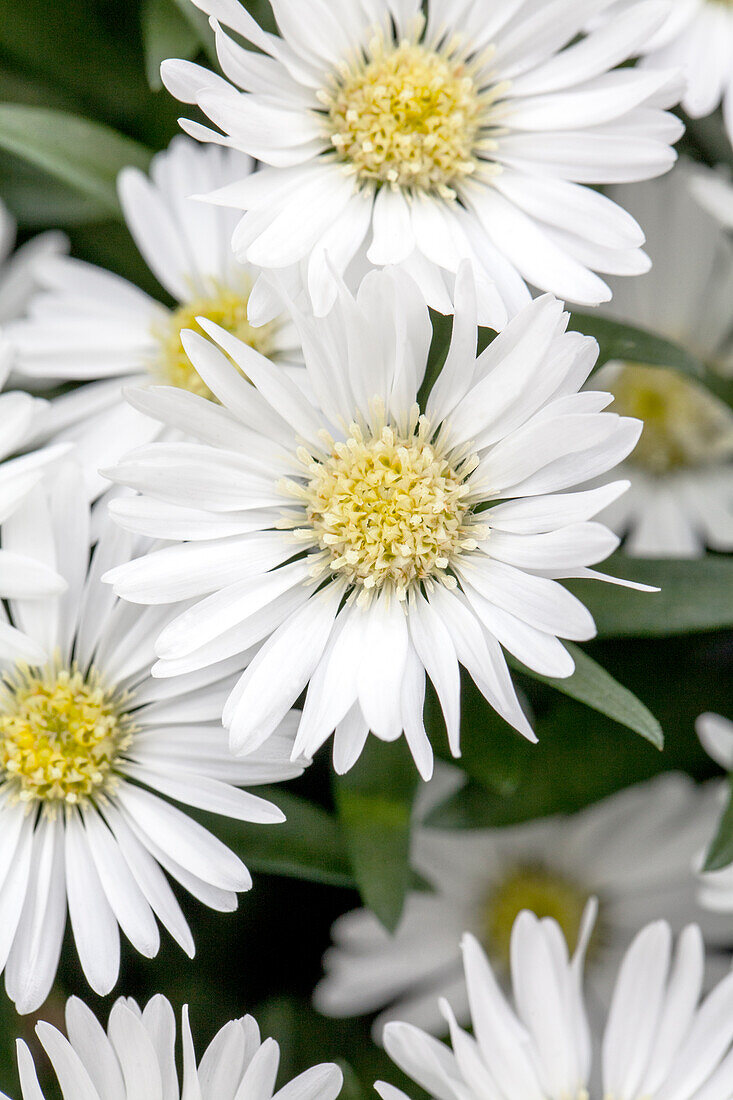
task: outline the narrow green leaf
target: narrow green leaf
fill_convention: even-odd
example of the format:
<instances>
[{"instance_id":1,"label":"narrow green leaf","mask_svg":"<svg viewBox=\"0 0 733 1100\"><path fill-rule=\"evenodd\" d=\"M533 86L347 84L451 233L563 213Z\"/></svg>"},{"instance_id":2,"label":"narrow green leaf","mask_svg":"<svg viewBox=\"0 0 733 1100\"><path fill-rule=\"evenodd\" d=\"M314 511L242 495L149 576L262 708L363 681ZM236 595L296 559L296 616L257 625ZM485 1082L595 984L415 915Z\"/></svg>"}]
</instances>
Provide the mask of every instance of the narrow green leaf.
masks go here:
<instances>
[{"instance_id":1,"label":"narrow green leaf","mask_svg":"<svg viewBox=\"0 0 733 1100\"><path fill-rule=\"evenodd\" d=\"M720 821L716 835L708 851L704 866L704 871L709 872L719 871L733 864L733 776L729 776L729 798L728 803Z\"/></svg>"},{"instance_id":2,"label":"narrow green leaf","mask_svg":"<svg viewBox=\"0 0 733 1100\"><path fill-rule=\"evenodd\" d=\"M664 737L660 724L643 703L630 691L617 682L609 673L575 645L565 643L574 660L576 667L573 676L564 679L545 677L529 669L510 658L510 663L521 672L540 682L544 683L577 700L639 734L661 750L664 745Z\"/></svg>"},{"instance_id":3,"label":"narrow green leaf","mask_svg":"<svg viewBox=\"0 0 733 1100\"><path fill-rule=\"evenodd\" d=\"M106 126L66 112L13 104L1 104L0 109L0 148L21 158L95 202L109 215L120 216L116 190L116 175L124 166L131 165L146 169L152 154L147 148Z\"/></svg>"},{"instance_id":4,"label":"narrow green leaf","mask_svg":"<svg viewBox=\"0 0 733 1100\"><path fill-rule=\"evenodd\" d=\"M344 776L337 778L335 785L336 804L356 880L363 900L389 931L394 931L399 922L412 875L409 862L412 803L418 780L414 762L403 738L391 744L382 743L375 738L370 738L357 764Z\"/></svg>"},{"instance_id":5,"label":"narrow green leaf","mask_svg":"<svg viewBox=\"0 0 733 1100\"><path fill-rule=\"evenodd\" d=\"M420 407L424 409L431 391L445 363L450 345L452 333L452 317L443 315L431 310L431 317L433 325L433 337L429 351L425 375L418 396Z\"/></svg>"},{"instance_id":6,"label":"narrow green leaf","mask_svg":"<svg viewBox=\"0 0 733 1100\"><path fill-rule=\"evenodd\" d=\"M214 830L243 860L252 871L304 879L330 885L354 887L355 883L341 830L335 818L321 808L300 797L279 788L263 789L257 793L278 805L286 815L286 822L272 827L218 819Z\"/></svg>"},{"instance_id":7,"label":"narrow green leaf","mask_svg":"<svg viewBox=\"0 0 733 1100\"><path fill-rule=\"evenodd\" d=\"M201 39L191 22L186 19L173 0L144 0L140 14L147 80L152 90L159 91L162 87L160 72L161 63L168 58L179 58L190 59L196 56L201 48Z\"/></svg>"},{"instance_id":8,"label":"narrow green leaf","mask_svg":"<svg viewBox=\"0 0 733 1100\"><path fill-rule=\"evenodd\" d=\"M619 360L671 368L698 378L704 373L704 365L682 347L647 330L596 314L573 312L569 328L595 338L599 342L600 351L597 368L610 360Z\"/></svg>"},{"instance_id":9,"label":"narrow green leaf","mask_svg":"<svg viewBox=\"0 0 733 1100\"><path fill-rule=\"evenodd\" d=\"M586 605L594 616L600 637L665 636L733 627L733 560L728 556L711 555L699 559L683 560L666 559L656 560L629 558L617 553L602 566L605 573L660 587L661 592L649 594L590 581L569 582L568 586Z\"/></svg>"}]
</instances>

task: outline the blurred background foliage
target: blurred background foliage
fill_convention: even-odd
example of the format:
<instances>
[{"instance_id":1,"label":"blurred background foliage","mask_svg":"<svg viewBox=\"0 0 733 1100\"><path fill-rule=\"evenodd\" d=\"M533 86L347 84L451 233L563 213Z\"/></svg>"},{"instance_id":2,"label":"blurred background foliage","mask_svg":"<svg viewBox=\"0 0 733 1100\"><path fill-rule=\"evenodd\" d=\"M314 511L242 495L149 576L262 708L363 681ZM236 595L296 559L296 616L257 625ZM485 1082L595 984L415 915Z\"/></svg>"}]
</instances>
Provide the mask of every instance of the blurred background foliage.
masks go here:
<instances>
[{"instance_id":1,"label":"blurred background foliage","mask_svg":"<svg viewBox=\"0 0 733 1100\"><path fill-rule=\"evenodd\" d=\"M369 1038L369 1021L330 1022L308 1007L334 917L365 899L389 928L397 924L411 875L408 864L410 815L417 777L404 745L374 744L347 779L334 781L327 750L302 779L272 794L289 816L285 826L267 828L215 821L212 826L255 870L255 890L242 897L238 913L220 916L185 898L199 952L191 964L165 935L160 956L148 962L124 946L120 991L143 1000L162 990L177 1006L190 1003L199 1050L228 1019L250 1011L283 1045L282 1080L322 1059L347 1061L345 1100L371 1095L373 1080L380 1076L399 1084L399 1073ZM729 710L733 569L729 558L712 554L696 562L631 562L617 554L607 570L663 587L655 597L579 581L575 586L596 617L600 637L580 655L575 677L556 684L517 674L535 714L539 746L528 745L489 709L469 682L464 685L463 768L470 779L463 790L433 813L433 823L454 828L499 826L550 813L572 811L665 769L684 769L699 780L716 772L694 736L694 720L702 710ZM74 254L118 272L165 300L122 225L115 192L115 175L126 163L142 166L176 134L179 107L160 86L159 61L172 55L214 61L213 39L204 16L184 0L0 0L0 196L17 218L21 239L52 226L66 230ZM666 366L703 377L730 401L730 383L708 378L704 366L665 340L591 315L574 315L573 327L599 338L602 361L615 357ZM32 1042L33 1019L20 1020L0 991L0 1090L18 1096L12 1044L17 1034ZM56 987L40 1016L59 1023L67 995L79 993L104 1018L110 1008L87 990L68 941ZM707 164L733 160L718 118L691 124L681 148ZM441 367L450 333L450 320L437 317L427 388ZM428 718L437 754L449 758L436 702L428 699ZM268 0L247 0L246 5L260 21L273 26Z\"/></svg>"}]
</instances>

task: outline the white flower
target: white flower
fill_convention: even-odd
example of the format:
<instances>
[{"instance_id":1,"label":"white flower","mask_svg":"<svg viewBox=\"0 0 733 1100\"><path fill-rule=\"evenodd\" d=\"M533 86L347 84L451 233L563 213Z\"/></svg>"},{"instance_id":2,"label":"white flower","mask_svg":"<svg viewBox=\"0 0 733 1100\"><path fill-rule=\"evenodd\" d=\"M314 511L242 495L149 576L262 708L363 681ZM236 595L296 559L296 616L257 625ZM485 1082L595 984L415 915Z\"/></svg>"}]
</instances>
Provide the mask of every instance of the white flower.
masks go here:
<instances>
[{"instance_id":1,"label":"white flower","mask_svg":"<svg viewBox=\"0 0 733 1100\"><path fill-rule=\"evenodd\" d=\"M733 550L733 411L694 378L662 368L615 362L598 372L597 383L615 394L614 410L645 421L641 440L622 472L631 480L631 491L602 517L620 534L628 533L625 549L630 554L645 557L696 557L708 546L716 550ZM733 356L730 345L733 286L733 243L721 233L719 224L696 202L689 187L701 171L682 163L667 179L627 190L627 203L648 228L648 247L654 263L651 273L634 282L632 294L628 284L615 283L612 315L677 341L715 371L730 375L733 371Z\"/></svg>"},{"instance_id":2,"label":"white flower","mask_svg":"<svg viewBox=\"0 0 733 1100\"><path fill-rule=\"evenodd\" d=\"M292 326L280 317L256 330L248 323L246 306L257 273L235 261L229 244L237 216L187 198L193 191L221 186L232 179L246 177L252 170L252 160L233 151L203 147L181 136L152 160L150 178L133 167L120 173L118 191L127 225L151 271L178 305L171 310L123 278L77 259L60 257L39 265L37 274L44 291L33 296L26 318L8 326L7 336L14 346L17 367L30 384L84 383L55 401L45 425L45 435L74 442L94 495L108 485L98 473L99 467L115 462L129 450L156 437L159 426L129 406L123 396L123 385L155 380L204 396L211 396L184 353L180 340L180 329L196 328L196 316L206 315L284 366L299 359Z\"/></svg>"},{"instance_id":3,"label":"white flower","mask_svg":"<svg viewBox=\"0 0 733 1100\"><path fill-rule=\"evenodd\" d=\"M201 401L197 420L188 427L200 443L156 443L129 456L110 476L144 493L136 499L113 502L113 513L125 526L178 544L109 573L118 594L139 604L196 599L158 636L156 676L194 671L263 642L226 704L223 716L236 752L250 751L263 742L310 682L294 752L310 758L335 728L334 764L341 773L357 760L370 729L385 741L404 733L423 776L432 771L432 753L422 719L426 672L440 697L452 750L459 753L459 662L494 708L527 737L534 737L517 700L499 643L539 672L568 677L575 664L558 637L584 640L595 634L592 616L555 578L596 575L586 567L610 554L618 540L589 517L626 488L623 482L571 495L562 491L608 470L633 448L641 425L602 411L609 395L575 393L593 366L596 342L566 330L562 304L548 296L531 303L477 359L476 301L469 268L462 268L453 338L445 366L422 414L417 403L432 333L427 307L415 284L401 272L371 272L355 300L345 292L328 318L298 317L308 377L317 405L304 401L300 389L257 352L203 319L202 326L255 384L247 385L225 354L196 333L184 333L184 346L224 410ZM178 395L170 390L153 389L133 395L137 406L173 427L180 426Z\"/></svg>"},{"instance_id":4,"label":"white flower","mask_svg":"<svg viewBox=\"0 0 733 1100\"><path fill-rule=\"evenodd\" d=\"M165 997L157 995L141 1010L132 999L119 999L112 1008L106 1033L89 1008L76 997L67 1002L65 1016L67 1037L54 1026L40 1021L35 1030L67 1100L138 1100L161 1097L171 1100L235 1100L246 1096L247 1100L336 1100L343 1083L343 1074L335 1063L315 1065L275 1092L280 1053L278 1044L272 1037L262 1041L256 1021L250 1016L229 1022L219 1031L197 1065L187 1007L182 1012L182 1078L180 1086L176 1062L176 1022L173 1009ZM17 1057L23 1100L43 1100L32 1056L25 1042L17 1040Z\"/></svg>"},{"instance_id":5,"label":"white flower","mask_svg":"<svg viewBox=\"0 0 733 1100\"><path fill-rule=\"evenodd\" d=\"M667 916L675 930L702 915L695 899L697 883L692 863L710 835L718 810L717 783L700 789L682 774L669 774L614 795L574 815L540 820L501 829L460 830L417 827L413 832L412 866L433 891L410 891L398 931L390 936L369 909L353 910L338 919L333 928L334 945L323 958L326 975L313 994L316 1007L329 1016L353 1016L385 1008L375 1022L376 1037L389 1019L405 1020L438 1034L446 1028L437 1003L439 995L448 998L460 1024L468 1023L470 1016L460 957L461 936L467 928L483 943L494 967L503 978L508 974L511 927L524 908L557 921L572 951L577 944L586 903L593 894L600 898L597 931L591 942L588 970L593 992L607 1005L620 956L640 925L657 916ZM709 941L728 944L730 922L708 917L704 929ZM429 786L446 782L439 771Z\"/></svg>"},{"instance_id":6,"label":"white flower","mask_svg":"<svg viewBox=\"0 0 733 1100\"><path fill-rule=\"evenodd\" d=\"M462 259L470 259L478 278L481 321L497 328L528 301L527 283L577 303L597 304L610 298L610 290L596 272L635 275L648 269L643 232L626 212L586 185L647 179L669 170L676 156L670 146L682 133L681 123L663 110L677 101L681 88L677 75L614 68L635 54L665 18L666 4L641 2L613 24L577 41L590 12L603 12L611 0L520 0L488 6L469 0L343 0L335 7L321 0L275 0L272 5L282 37L266 34L236 0L193 0L212 17L222 67L229 81L186 61L167 61L162 68L164 82L177 99L198 105L222 132L185 120L184 128L196 138L247 151L266 167L208 198L246 212L233 236L236 255L262 267L277 269L306 260L308 284L317 313L327 311L336 293L328 262L342 274L364 250L374 266L405 263L432 305L447 312L445 279L451 282ZM262 52L242 48L222 27L226 26Z\"/></svg>"},{"instance_id":7,"label":"white flower","mask_svg":"<svg viewBox=\"0 0 733 1100\"><path fill-rule=\"evenodd\" d=\"M650 70L679 67L685 76L686 90L681 101L687 114L696 119L710 115L722 102L724 119L729 136L733 142L733 7L730 0L676 0L668 8L667 18L655 33L642 43L643 66ZM619 0L608 14L611 22L621 19L635 0Z\"/></svg>"},{"instance_id":8,"label":"white flower","mask_svg":"<svg viewBox=\"0 0 733 1100\"><path fill-rule=\"evenodd\" d=\"M732 1100L733 1088L733 972L729 974L701 1001L705 949L699 927L690 924L680 935L674 953L671 928L663 920L647 925L636 937L621 963L598 1057L594 1051L582 992L583 958L592 926L592 908L585 919L579 945L571 959L558 925L526 911L515 922L511 947L513 1006L507 1001L477 940L466 934L462 948L474 1035L460 1030L446 1001L440 1004L451 1031L452 1050L408 1023L390 1022L384 1032L385 1048L395 1063L431 1096L443 1100L515 1100L528 1097L545 1100ZM380 1081L376 1087L383 1100L404 1100L404 1092Z\"/></svg>"},{"instance_id":9,"label":"white flower","mask_svg":"<svg viewBox=\"0 0 733 1100\"><path fill-rule=\"evenodd\" d=\"M13 254L16 230L14 220L4 205L0 201L0 326L3 326L21 314L31 296L38 286L37 271L47 257L56 255L66 250L68 243L63 234L55 232L42 233L28 241Z\"/></svg>"},{"instance_id":10,"label":"white flower","mask_svg":"<svg viewBox=\"0 0 733 1100\"><path fill-rule=\"evenodd\" d=\"M249 873L238 857L198 823L166 800L237 819L267 823L284 820L278 808L237 787L290 778L303 770L290 760L294 724L288 717L264 750L245 760L232 760L217 717L233 682L230 663L172 682L151 679L152 643L164 620L159 607L142 610L117 601L99 574L130 557L132 538L108 521L89 564L89 513L79 468L66 462L49 486L35 488L3 527L8 548L62 573L69 589L62 595L34 601L16 597L9 601L11 621L29 637L32 650L3 637L0 712L0 960L8 994L23 1014L37 1009L48 994L57 968L68 910L81 965L91 986L101 995L110 991L117 979L120 955L119 928L142 955L155 956L160 938L155 916L190 956L194 951L191 933L164 871L203 903L223 912L236 908L236 893L251 886Z\"/></svg>"},{"instance_id":11,"label":"white flower","mask_svg":"<svg viewBox=\"0 0 733 1100\"><path fill-rule=\"evenodd\" d=\"M733 722L719 715L712 713L706 713L699 716L696 727L700 741L710 757L726 771L733 774ZM701 873L699 880L699 898L702 905L715 912L726 913L733 913L733 864L719 871ZM705 848L712 840L715 829L711 828L708 833ZM721 814L724 809L726 800L722 799L719 808Z\"/></svg>"}]
</instances>

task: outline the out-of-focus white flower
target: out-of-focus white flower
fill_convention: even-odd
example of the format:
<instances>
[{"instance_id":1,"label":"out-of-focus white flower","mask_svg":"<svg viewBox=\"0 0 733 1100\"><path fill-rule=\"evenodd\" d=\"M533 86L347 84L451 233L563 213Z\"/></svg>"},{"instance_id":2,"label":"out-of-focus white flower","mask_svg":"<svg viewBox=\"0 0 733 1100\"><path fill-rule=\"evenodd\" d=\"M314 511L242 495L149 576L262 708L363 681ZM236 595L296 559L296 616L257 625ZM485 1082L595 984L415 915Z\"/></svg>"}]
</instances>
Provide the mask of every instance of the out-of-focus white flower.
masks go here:
<instances>
[{"instance_id":1,"label":"out-of-focus white flower","mask_svg":"<svg viewBox=\"0 0 733 1100\"><path fill-rule=\"evenodd\" d=\"M622 470L631 482L631 490L602 517L620 534L627 534L626 553L646 557L696 557L706 549L733 550L733 411L695 379L675 371L632 363L613 362L602 368L592 383L613 392L617 412L644 420L644 430L639 443ZM614 282L614 302L604 309L617 318L656 332L678 343L717 372L729 375L733 372L733 243L721 232L719 224L697 203L690 188L700 177L700 169L683 162L666 179L626 190L628 206L647 226L649 251L654 261L652 271L630 285L622 281Z\"/></svg>"},{"instance_id":2,"label":"out-of-focus white flower","mask_svg":"<svg viewBox=\"0 0 733 1100\"><path fill-rule=\"evenodd\" d=\"M344 1081L340 1068L331 1062L312 1067L276 1091L275 1087L280 1055L279 1045L272 1037L262 1041L256 1021L250 1015L230 1022L219 1031L197 1064L187 1008L182 1013L182 1079L179 1087L176 1053L176 1023L173 1009L167 999L160 995L153 998L142 1011L132 999L120 999L112 1008L106 1033L89 1008L76 997L67 1001L65 1018L67 1036L45 1021L36 1025L36 1033L67 1100L85 1097L90 1100L140 1100L144 1097L164 1097L168 1100L239 1100L246 1095L247 1100L336 1100ZM23 1100L43 1100L33 1059L25 1042L17 1040L17 1057Z\"/></svg>"},{"instance_id":3,"label":"out-of-focus white flower","mask_svg":"<svg viewBox=\"0 0 733 1100\"><path fill-rule=\"evenodd\" d=\"M69 246L64 235L54 231L39 234L13 252L16 233L15 222L5 206L0 201L0 327L17 318L24 310L31 296L38 287L38 270L46 258L63 253Z\"/></svg>"},{"instance_id":4,"label":"out-of-focus white flower","mask_svg":"<svg viewBox=\"0 0 733 1100\"><path fill-rule=\"evenodd\" d=\"M705 914L696 902L697 879L692 864L710 835L718 810L717 783L700 788L682 774L669 774L618 793L574 815L541 820L502 829L450 830L418 826L413 833L412 867L432 888L408 893L403 917L395 935L390 935L368 909L353 910L338 919L333 928L334 945L323 958L326 975L313 994L316 1007L329 1016L352 1016L386 1008L374 1023L377 1038L387 1020L405 1020L439 1035L447 1027L437 999L446 996L462 1026L471 1019L460 954L461 935L468 929L482 942L498 976L508 977L511 932L516 917L524 908L557 921L571 952L577 945L585 906L592 895L599 897L599 914L588 957L589 982L595 998L607 1006L620 959L639 926L656 917L668 918L676 932L692 919L703 917L708 943L729 944L729 922ZM445 780L439 771L430 786Z\"/></svg>"},{"instance_id":5,"label":"out-of-focus white flower","mask_svg":"<svg viewBox=\"0 0 733 1100\"><path fill-rule=\"evenodd\" d=\"M725 228L733 230L733 182L731 182L731 173L722 168L713 171L700 167L691 180L691 186L694 194L698 200Z\"/></svg>"},{"instance_id":6,"label":"out-of-focus white flower","mask_svg":"<svg viewBox=\"0 0 733 1100\"><path fill-rule=\"evenodd\" d=\"M96 495L109 484L98 474L99 467L114 463L129 450L156 437L160 426L131 407L123 397L123 385L154 381L206 397L212 397L181 345L180 330L196 327L196 317L205 316L287 368L300 358L293 329L281 316L256 329L248 323L248 301L257 273L234 259L230 242L237 215L188 198L193 192L215 188L252 173L252 159L233 151L201 146L181 136L152 160L150 177L132 167L120 173L118 189L125 220L149 268L178 305L166 307L128 281L104 269L72 258L56 257L35 266L42 291L32 296L26 317L7 327L7 336L13 346L16 366L29 387L73 382L82 384L54 401L44 422L44 436L75 442L77 458L83 464L91 493Z\"/></svg>"},{"instance_id":7,"label":"out-of-focus white flower","mask_svg":"<svg viewBox=\"0 0 733 1100\"><path fill-rule=\"evenodd\" d=\"M0 960L8 994L23 1014L39 1008L50 990L61 951L67 911L83 971L97 994L108 994L117 980L120 957L119 928L139 952L151 958L159 949L157 918L190 956L194 951L191 933L164 871L203 903L223 912L236 908L236 893L251 887L250 875L240 859L212 834L167 800L240 820L273 823L284 820L278 808L239 787L291 778L303 770L290 759L295 724L289 715L261 752L233 761L218 716L233 683L231 662L173 682L151 679L152 643L164 620L160 608L142 609L121 603L100 580L101 572L130 558L135 540L108 520L90 562L90 514L79 467L63 463L51 479L31 490L2 528L6 549L65 582L65 591L30 600L23 591L8 599L10 622L2 622L0 705Z\"/></svg>"},{"instance_id":8,"label":"out-of-focus white flower","mask_svg":"<svg viewBox=\"0 0 733 1100\"><path fill-rule=\"evenodd\" d=\"M500 645L548 676L569 676L575 664L559 638L588 639L596 633L590 613L557 579L597 575L588 568L616 547L617 538L590 518L627 486L622 482L575 494L564 491L609 470L634 447L640 423L603 412L608 394L577 393L597 354L596 342L566 330L568 318L559 302L547 295L524 309L477 359L476 291L468 265L459 274L459 298L450 351L423 413L417 403L433 333L427 306L415 283L401 271L371 272L355 299L343 289L338 304L326 318L296 315L314 404L304 400L298 386L253 349L204 319L201 324L222 350L193 332L182 337L195 366L224 408L191 397L185 409L177 391L156 388L134 394L135 405L173 428L184 426L200 443L155 443L128 456L109 476L144 495L112 503L114 515L129 528L178 543L107 574L118 594L139 604L195 600L158 636L156 676L195 671L256 644L261 646L226 703L223 719L235 751L248 752L264 742L306 687L308 691L293 753L310 758L336 728L333 763L340 773L354 765L370 731L388 741L404 732L423 777L432 774L432 750L422 722L426 675L440 697L453 753L459 752L461 663L492 706L525 736L535 738L517 700ZM256 384L245 383L230 359Z\"/></svg>"},{"instance_id":9,"label":"out-of-focus white flower","mask_svg":"<svg viewBox=\"0 0 733 1100\"><path fill-rule=\"evenodd\" d=\"M579 944L570 958L559 924L525 911L516 920L511 940L512 1005L503 994L488 960L473 935L464 936L463 956L473 1032L471 1036L459 1027L447 1000L440 1007L450 1028L452 1049L409 1023L389 1022L384 1031L385 1048L394 1062L430 1096L444 1100L515 1100L519 1096L542 1100L598 1100L602 1097L618 1100L731 1100L733 1093L733 972L729 974L701 1001L705 950L699 927L690 925L680 934L674 953L671 927L663 920L648 925L637 935L620 965L597 1064L582 991L583 963L592 930L592 908L583 922ZM383 1100L404 1100L404 1092L380 1081L375 1085Z\"/></svg>"},{"instance_id":10,"label":"out-of-focus white flower","mask_svg":"<svg viewBox=\"0 0 733 1100\"><path fill-rule=\"evenodd\" d=\"M201 140L240 149L264 162L263 170L209 196L212 201L246 211L234 235L234 251L242 259L273 270L306 261L307 281L317 313L327 311L337 294L330 264L342 275L364 250L373 265L405 264L433 306L449 313L445 300L462 259L469 260L477 276L481 322L498 328L529 300L527 283L571 301L595 305L611 296L599 274L636 275L648 269L642 229L623 210L586 185L649 179L670 169L682 124L666 111L683 91L679 74L620 68L663 23L667 7L654 1L639 3L608 27L580 36L589 15L605 11L612 0L519 0L487 6L472 0L341 0L337 7L319 0L274 0L273 8L282 38L266 33L236 0L194 0L212 19L225 79L186 61L167 61L161 71L168 89L183 102L197 104L220 130L184 121L185 130ZM257 52L241 47L224 27L256 46Z\"/></svg>"}]
</instances>

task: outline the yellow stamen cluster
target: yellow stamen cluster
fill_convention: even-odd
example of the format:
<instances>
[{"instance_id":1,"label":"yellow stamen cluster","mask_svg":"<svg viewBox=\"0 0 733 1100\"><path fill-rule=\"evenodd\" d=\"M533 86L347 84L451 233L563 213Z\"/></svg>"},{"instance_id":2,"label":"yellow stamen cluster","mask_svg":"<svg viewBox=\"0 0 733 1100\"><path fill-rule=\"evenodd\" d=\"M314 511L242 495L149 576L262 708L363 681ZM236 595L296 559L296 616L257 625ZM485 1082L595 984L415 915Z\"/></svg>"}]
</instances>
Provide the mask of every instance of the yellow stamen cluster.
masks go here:
<instances>
[{"instance_id":1,"label":"yellow stamen cluster","mask_svg":"<svg viewBox=\"0 0 733 1100\"><path fill-rule=\"evenodd\" d=\"M589 896L580 886L539 865L519 866L508 874L503 881L493 887L483 906L480 931L487 949L492 958L505 966L509 966L512 928L517 917L523 910L530 910L540 918L552 918L558 923L564 935L570 952L574 950L578 943L585 906Z\"/></svg>"},{"instance_id":2,"label":"yellow stamen cluster","mask_svg":"<svg viewBox=\"0 0 733 1100\"><path fill-rule=\"evenodd\" d=\"M247 314L250 286L239 290L221 287L214 296L194 299L172 312L165 326L156 329L155 334L160 346L159 356L153 366L153 372L161 383L185 389L210 400L216 399L187 356L181 340L181 331L188 329L204 334L196 319L202 316L217 324L263 355L268 356L272 353L277 321L256 328L249 323Z\"/></svg>"},{"instance_id":3,"label":"yellow stamen cluster","mask_svg":"<svg viewBox=\"0 0 733 1100\"><path fill-rule=\"evenodd\" d=\"M396 44L378 36L370 45L368 61L361 57L340 69L331 88L320 97L328 112L327 132L334 149L360 180L437 193L445 197L455 197L455 185L476 170L478 150L487 146L484 132L491 103L502 93L501 87L481 92L466 62L448 53L439 52L407 40Z\"/></svg>"},{"instance_id":4,"label":"yellow stamen cluster","mask_svg":"<svg viewBox=\"0 0 733 1100\"><path fill-rule=\"evenodd\" d=\"M484 531L475 525L466 499L470 491L466 479L475 465L475 459L464 457L453 464L432 441L428 422L415 409L408 431L403 436L387 425L374 435L353 423L346 441L328 440L330 453L316 459L303 449L298 454L307 471L308 485L299 492L305 503L308 526L302 533L327 553L327 567L362 589L363 598L389 584L401 600L410 584L435 578L453 587L455 580L445 572L461 551L473 549Z\"/></svg>"},{"instance_id":5,"label":"yellow stamen cluster","mask_svg":"<svg viewBox=\"0 0 733 1100\"><path fill-rule=\"evenodd\" d=\"M120 709L121 698L104 687L99 676L93 669L84 676L77 668L59 668L53 666L38 672L19 667L12 676L8 676L0 689L0 785L24 803L43 803L50 812L62 805L79 805L110 792L115 783L114 768L119 755L129 745L134 729L133 723Z\"/></svg>"},{"instance_id":6,"label":"yellow stamen cluster","mask_svg":"<svg viewBox=\"0 0 733 1100\"><path fill-rule=\"evenodd\" d=\"M671 370L629 363L624 365L609 386L615 397L614 411L644 420L644 431L631 459L634 464L655 475L663 475L679 470L707 465L733 457L733 415L727 407L700 384Z\"/></svg>"}]
</instances>

